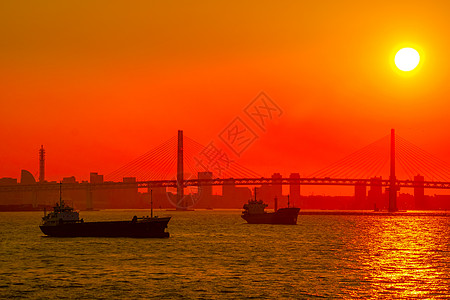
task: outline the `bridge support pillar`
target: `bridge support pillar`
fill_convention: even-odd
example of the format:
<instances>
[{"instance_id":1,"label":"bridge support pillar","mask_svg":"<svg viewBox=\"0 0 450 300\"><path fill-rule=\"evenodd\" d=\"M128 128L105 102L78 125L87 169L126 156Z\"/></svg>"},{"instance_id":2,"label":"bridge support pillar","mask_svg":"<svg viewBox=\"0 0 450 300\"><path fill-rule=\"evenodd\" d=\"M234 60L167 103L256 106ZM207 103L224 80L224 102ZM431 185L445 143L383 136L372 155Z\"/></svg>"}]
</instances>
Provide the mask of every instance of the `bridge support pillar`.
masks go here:
<instances>
[{"instance_id":1,"label":"bridge support pillar","mask_svg":"<svg viewBox=\"0 0 450 300\"><path fill-rule=\"evenodd\" d=\"M186 200L185 202L184 195L184 184L183 171L184 173L183 166L183 132L182 130L178 130L178 139L177 160L177 205L176 209L179 210L183 210L187 209Z\"/></svg>"},{"instance_id":2,"label":"bridge support pillar","mask_svg":"<svg viewBox=\"0 0 450 300\"><path fill-rule=\"evenodd\" d=\"M394 212L398 211L397 204L397 195L398 187L396 183L395 168L395 130L391 128L391 137L390 158L390 176L389 181L390 179L389 190L389 212Z\"/></svg>"}]
</instances>

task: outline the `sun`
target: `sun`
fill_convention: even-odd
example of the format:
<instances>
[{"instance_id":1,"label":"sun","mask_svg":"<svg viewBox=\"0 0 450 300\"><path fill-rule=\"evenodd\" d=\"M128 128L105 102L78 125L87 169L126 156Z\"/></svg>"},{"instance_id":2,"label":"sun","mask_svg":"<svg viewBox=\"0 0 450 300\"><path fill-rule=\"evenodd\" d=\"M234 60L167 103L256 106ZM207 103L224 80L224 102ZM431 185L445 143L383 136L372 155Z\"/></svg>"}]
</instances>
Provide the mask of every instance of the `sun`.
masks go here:
<instances>
[{"instance_id":1,"label":"sun","mask_svg":"<svg viewBox=\"0 0 450 300\"><path fill-rule=\"evenodd\" d=\"M411 71L416 68L419 63L420 59L420 57L419 52L412 48L403 48L399 50L395 56L395 65L401 70L406 72Z\"/></svg>"}]
</instances>

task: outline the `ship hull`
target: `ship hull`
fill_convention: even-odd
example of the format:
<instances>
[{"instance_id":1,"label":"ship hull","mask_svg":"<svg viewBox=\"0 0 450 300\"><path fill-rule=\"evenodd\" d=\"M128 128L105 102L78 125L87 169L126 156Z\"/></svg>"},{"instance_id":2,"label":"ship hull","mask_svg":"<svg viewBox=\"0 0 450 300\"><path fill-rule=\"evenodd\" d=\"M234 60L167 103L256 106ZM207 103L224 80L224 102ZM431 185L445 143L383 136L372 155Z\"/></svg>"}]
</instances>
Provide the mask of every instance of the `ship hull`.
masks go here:
<instances>
[{"instance_id":1,"label":"ship hull","mask_svg":"<svg viewBox=\"0 0 450 300\"><path fill-rule=\"evenodd\" d=\"M250 224L278 224L293 225L297 224L297 220L300 209L298 208L282 208L277 211L272 213L252 214L244 214L240 216Z\"/></svg>"},{"instance_id":2,"label":"ship hull","mask_svg":"<svg viewBox=\"0 0 450 300\"><path fill-rule=\"evenodd\" d=\"M134 221L119 221L97 222L89 222L63 223L56 225L41 225L40 228L42 232L46 235L54 237L123 237L146 238L164 238L169 237L169 233L165 232L165 229L171 217L132 222Z\"/></svg>"}]
</instances>

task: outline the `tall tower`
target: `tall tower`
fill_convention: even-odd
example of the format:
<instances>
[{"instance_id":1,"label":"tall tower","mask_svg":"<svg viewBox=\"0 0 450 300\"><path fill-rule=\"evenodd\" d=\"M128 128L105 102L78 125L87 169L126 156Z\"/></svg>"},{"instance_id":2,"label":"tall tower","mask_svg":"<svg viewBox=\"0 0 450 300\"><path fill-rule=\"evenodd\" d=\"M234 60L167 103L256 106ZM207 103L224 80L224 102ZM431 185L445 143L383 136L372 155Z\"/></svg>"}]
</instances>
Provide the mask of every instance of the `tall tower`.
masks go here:
<instances>
[{"instance_id":1,"label":"tall tower","mask_svg":"<svg viewBox=\"0 0 450 300\"><path fill-rule=\"evenodd\" d=\"M389 189L389 212L394 212L398 211L397 204L397 189L395 171L395 130L391 128L391 138L390 159L390 168Z\"/></svg>"},{"instance_id":2,"label":"tall tower","mask_svg":"<svg viewBox=\"0 0 450 300\"><path fill-rule=\"evenodd\" d=\"M184 185L183 180L184 182L183 173L183 132L182 130L178 130L178 139L177 160L177 209L186 209L187 207L186 203L184 203Z\"/></svg>"},{"instance_id":3,"label":"tall tower","mask_svg":"<svg viewBox=\"0 0 450 300\"><path fill-rule=\"evenodd\" d=\"M45 181L45 151L43 147L43 145L41 145L41 147L39 151L39 182L42 183Z\"/></svg>"}]
</instances>

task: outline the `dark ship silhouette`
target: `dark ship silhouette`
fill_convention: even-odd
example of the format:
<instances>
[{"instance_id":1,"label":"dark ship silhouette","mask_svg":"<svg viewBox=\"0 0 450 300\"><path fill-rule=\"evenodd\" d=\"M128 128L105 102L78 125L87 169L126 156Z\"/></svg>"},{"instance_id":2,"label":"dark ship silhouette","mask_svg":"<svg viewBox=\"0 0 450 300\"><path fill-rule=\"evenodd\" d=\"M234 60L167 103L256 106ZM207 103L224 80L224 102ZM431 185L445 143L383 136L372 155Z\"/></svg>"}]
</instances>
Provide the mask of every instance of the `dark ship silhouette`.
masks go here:
<instances>
[{"instance_id":1,"label":"dark ship silhouette","mask_svg":"<svg viewBox=\"0 0 450 300\"><path fill-rule=\"evenodd\" d=\"M275 198L275 212L265 212L264 210L268 205L264 203L260 200L256 200L256 192L254 200L249 200L248 203L243 206L244 210L240 216L250 224L277 224L296 225L299 212L301 208L289 207L289 195L288 198L288 208L283 208L277 209L277 199Z\"/></svg>"},{"instance_id":2,"label":"dark ship silhouette","mask_svg":"<svg viewBox=\"0 0 450 300\"><path fill-rule=\"evenodd\" d=\"M60 190L60 201L55 206L53 212L44 215L42 219L42 223L39 227L44 234L53 237L123 237L146 238L162 238L169 237L169 233L164 231L171 217L153 217L153 209L151 212L151 217L145 217L139 218L135 215L131 221L113 221L91 222L85 222L79 219L79 213L69 206L67 206L61 198L61 187Z\"/></svg>"}]
</instances>

